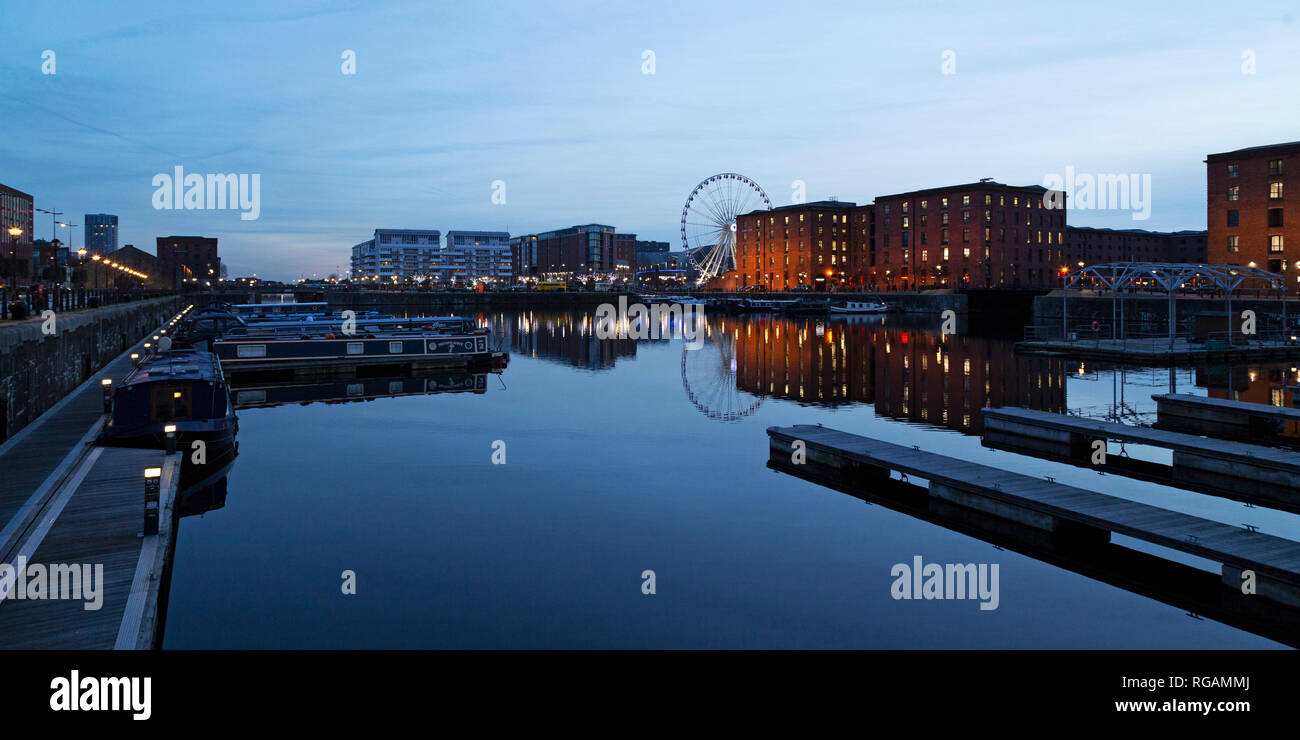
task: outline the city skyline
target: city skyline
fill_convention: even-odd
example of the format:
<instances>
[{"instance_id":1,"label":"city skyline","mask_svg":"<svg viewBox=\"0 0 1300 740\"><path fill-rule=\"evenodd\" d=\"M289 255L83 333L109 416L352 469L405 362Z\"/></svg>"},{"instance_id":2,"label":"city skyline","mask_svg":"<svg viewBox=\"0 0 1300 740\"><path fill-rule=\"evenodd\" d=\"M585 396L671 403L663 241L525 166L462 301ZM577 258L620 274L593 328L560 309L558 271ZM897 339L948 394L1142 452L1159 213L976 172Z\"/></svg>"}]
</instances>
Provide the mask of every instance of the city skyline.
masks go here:
<instances>
[{"instance_id":1,"label":"city skyline","mask_svg":"<svg viewBox=\"0 0 1300 740\"><path fill-rule=\"evenodd\" d=\"M739 3L676 12L585 5L412 9L396 5L339 3L271 12L243 2L216 13L169 15L135 2L72 13L32 3L18 3L17 22L0 30L0 110L7 122L1 182L34 195L37 206L71 214L112 213L120 218L119 244L149 245L165 234L218 237L231 277L255 273L270 280L346 271L351 246L375 228L475 229L527 234L577 223L601 223L679 248L678 218L689 189L714 172L739 171L761 183L775 206L790 204L799 180L809 202L832 197L868 204L878 195L990 178L1013 185L1039 185L1056 172L1138 173L1152 176L1151 218L1135 222L1126 211L1070 211L1070 225L1171 231L1206 228L1206 155L1297 138L1276 111L1298 89L1300 63L1288 46L1296 24L1284 3L1203 11L1196 19L1106 2L1086 9L1043 8L1019 30L976 9L953 9L918 26L906 10L866 10L846 4L778 8L757 17ZM236 210L155 210L153 177L179 166L188 172L260 175L260 215L245 221ZM50 220L37 213L33 237L50 239ZM351 50L356 74L342 73ZM1206 40L1207 15L1217 34Z\"/></svg>"}]
</instances>

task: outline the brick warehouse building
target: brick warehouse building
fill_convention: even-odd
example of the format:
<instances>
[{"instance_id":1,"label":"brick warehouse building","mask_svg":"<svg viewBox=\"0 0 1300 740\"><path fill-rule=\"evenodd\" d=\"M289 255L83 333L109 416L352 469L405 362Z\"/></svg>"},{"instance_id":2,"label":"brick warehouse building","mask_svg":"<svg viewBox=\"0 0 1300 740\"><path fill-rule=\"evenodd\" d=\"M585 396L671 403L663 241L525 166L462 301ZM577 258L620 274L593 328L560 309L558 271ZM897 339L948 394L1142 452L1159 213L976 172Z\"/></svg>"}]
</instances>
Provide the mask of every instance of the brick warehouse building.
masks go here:
<instances>
[{"instance_id":1,"label":"brick warehouse building","mask_svg":"<svg viewBox=\"0 0 1300 740\"><path fill-rule=\"evenodd\" d=\"M1241 149L1230 152L1208 155L1205 161L1207 169L1207 201L1208 257L1211 263L1253 266L1287 276L1288 294L1300 293L1300 272L1285 250L1289 243L1294 254L1300 247L1300 221L1294 213L1288 224L1284 216L1285 183L1291 180L1294 192L1300 167L1300 141Z\"/></svg>"},{"instance_id":2,"label":"brick warehouse building","mask_svg":"<svg viewBox=\"0 0 1300 740\"><path fill-rule=\"evenodd\" d=\"M201 285L206 282L218 282L221 274L218 250L218 239L195 236L168 236L156 238L156 253L159 270L159 277L174 287L182 287L186 280L196 281Z\"/></svg>"},{"instance_id":3,"label":"brick warehouse building","mask_svg":"<svg viewBox=\"0 0 1300 740\"><path fill-rule=\"evenodd\" d=\"M985 179L976 183L927 189L876 198L874 206L876 223L875 256L867 282L884 290L936 287L971 287L1052 288L1065 262L1064 236L1068 217L1064 193L1057 191L1052 202L1044 203L1048 190L1041 186L1011 186Z\"/></svg>"},{"instance_id":4,"label":"brick warehouse building","mask_svg":"<svg viewBox=\"0 0 1300 740\"><path fill-rule=\"evenodd\" d=\"M1174 232L1159 232L1136 229L1117 229L1068 226L1066 230L1065 263L1074 270L1079 264L1090 265L1126 261L1186 263L1207 263L1207 232L1190 230Z\"/></svg>"},{"instance_id":5,"label":"brick warehouse building","mask_svg":"<svg viewBox=\"0 0 1300 740\"><path fill-rule=\"evenodd\" d=\"M760 285L766 290L787 290L801 284L816 290L825 290L829 286L861 287L869 264L872 228L870 206L828 200L754 211L737 218L736 256L738 269L722 282L728 288Z\"/></svg>"},{"instance_id":6,"label":"brick warehouse building","mask_svg":"<svg viewBox=\"0 0 1300 740\"><path fill-rule=\"evenodd\" d=\"M928 189L878 197L871 206L837 201L821 201L750 212L737 219L737 270L720 283L726 289L758 284L769 290L782 290L805 284L815 291L831 288L894 290L942 287L997 287L1052 288L1065 262L1066 207L1048 207L1066 201L1058 190L1054 203L1043 202L1048 191L1041 186L1011 186L984 179L977 183Z\"/></svg>"}]
</instances>

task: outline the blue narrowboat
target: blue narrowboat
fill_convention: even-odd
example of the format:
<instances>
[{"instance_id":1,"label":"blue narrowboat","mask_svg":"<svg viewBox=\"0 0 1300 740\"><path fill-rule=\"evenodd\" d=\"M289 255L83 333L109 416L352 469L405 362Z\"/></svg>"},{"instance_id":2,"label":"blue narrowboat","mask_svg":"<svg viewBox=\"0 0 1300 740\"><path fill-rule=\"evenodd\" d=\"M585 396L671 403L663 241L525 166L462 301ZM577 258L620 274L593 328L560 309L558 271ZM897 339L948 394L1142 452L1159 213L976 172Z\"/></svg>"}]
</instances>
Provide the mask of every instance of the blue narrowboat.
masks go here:
<instances>
[{"instance_id":1,"label":"blue narrowboat","mask_svg":"<svg viewBox=\"0 0 1300 740\"><path fill-rule=\"evenodd\" d=\"M226 370L288 368L314 366L397 363L411 363L429 366L464 366L479 362L491 363L493 354L489 348L486 328L448 334L440 330L386 333L378 336L370 334L341 335L329 334L319 337L303 338L270 336L257 338L239 337L223 338L212 343L213 351Z\"/></svg>"},{"instance_id":2,"label":"blue narrowboat","mask_svg":"<svg viewBox=\"0 0 1300 740\"><path fill-rule=\"evenodd\" d=\"M114 392L112 418L104 428L104 442L111 445L137 447L165 447L165 427L173 425L180 446L197 439L233 446L237 422L220 362L214 354L191 349L173 349L169 351L146 356L124 379Z\"/></svg>"}]
</instances>

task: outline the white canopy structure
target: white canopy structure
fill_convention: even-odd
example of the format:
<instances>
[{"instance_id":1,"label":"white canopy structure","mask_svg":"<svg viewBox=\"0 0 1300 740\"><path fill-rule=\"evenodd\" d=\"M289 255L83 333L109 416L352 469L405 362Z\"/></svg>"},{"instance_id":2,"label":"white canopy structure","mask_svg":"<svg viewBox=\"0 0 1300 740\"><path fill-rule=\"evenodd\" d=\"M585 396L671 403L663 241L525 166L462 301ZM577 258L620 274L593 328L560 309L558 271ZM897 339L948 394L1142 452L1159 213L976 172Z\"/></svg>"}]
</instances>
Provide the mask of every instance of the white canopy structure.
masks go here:
<instances>
[{"instance_id":1,"label":"white canopy structure","mask_svg":"<svg viewBox=\"0 0 1300 740\"><path fill-rule=\"evenodd\" d=\"M1063 274L1063 294L1062 298L1063 330L1068 338L1068 295L1070 289L1101 286L1115 298L1122 292L1163 288L1167 294L1169 303L1168 314L1169 335L1171 346L1176 333L1175 297L1179 291L1188 292L1214 291L1223 293L1227 312L1231 315L1233 294L1244 287L1259 290L1276 290L1282 301L1283 327L1287 326L1284 276L1257 268L1216 264L1132 262L1114 262L1088 266Z\"/></svg>"}]
</instances>

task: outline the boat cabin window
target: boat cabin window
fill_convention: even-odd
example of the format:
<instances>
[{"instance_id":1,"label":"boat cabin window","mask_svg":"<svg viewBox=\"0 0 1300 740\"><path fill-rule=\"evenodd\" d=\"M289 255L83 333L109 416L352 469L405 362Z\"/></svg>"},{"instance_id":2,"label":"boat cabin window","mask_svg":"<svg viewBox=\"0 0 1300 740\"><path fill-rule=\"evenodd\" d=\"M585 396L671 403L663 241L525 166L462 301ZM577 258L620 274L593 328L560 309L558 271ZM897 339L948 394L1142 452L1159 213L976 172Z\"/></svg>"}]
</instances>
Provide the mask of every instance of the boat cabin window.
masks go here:
<instances>
[{"instance_id":1,"label":"boat cabin window","mask_svg":"<svg viewBox=\"0 0 1300 740\"><path fill-rule=\"evenodd\" d=\"M159 386L153 388L151 392L151 420L156 421L185 420L191 418L191 389L187 386Z\"/></svg>"},{"instance_id":2,"label":"boat cabin window","mask_svg":"<svg viewBox=\"0 0 1300 740\"><path fill-rule=\"evenodd\" d=\"M351 355L364 354L364 342L347 342L347 354Z\"/></svg>"},{"instance_id":3,"label":"boat cabin window","mask_svg":"<svg viewBox=\"0 0 1300 740\"><path fill-rule=\"evenodd\" d=\"M401 353L403 350L403 342L399 341L390 341L389 344L389 353Z\"/></svg>"}]
</instances>

